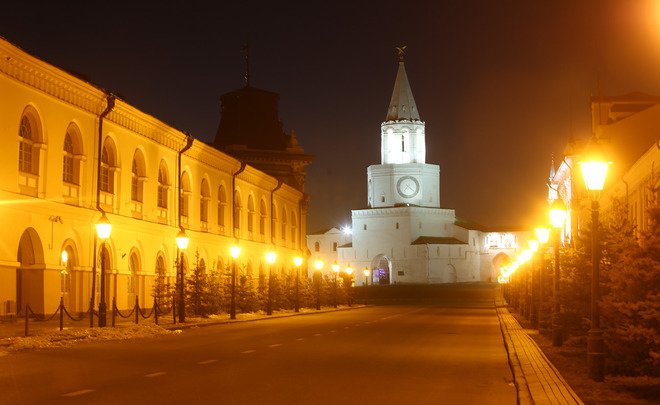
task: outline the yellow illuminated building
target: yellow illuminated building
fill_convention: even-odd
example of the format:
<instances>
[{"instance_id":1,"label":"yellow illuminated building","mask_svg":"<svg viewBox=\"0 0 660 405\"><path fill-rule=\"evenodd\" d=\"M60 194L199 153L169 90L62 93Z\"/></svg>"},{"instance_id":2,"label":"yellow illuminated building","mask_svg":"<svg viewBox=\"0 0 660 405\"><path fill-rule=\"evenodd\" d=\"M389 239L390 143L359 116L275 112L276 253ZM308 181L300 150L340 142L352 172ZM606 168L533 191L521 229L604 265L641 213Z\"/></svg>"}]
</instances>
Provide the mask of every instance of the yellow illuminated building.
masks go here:
<instances>
[{"instance_id":1,"label":"yellow illuminated building","mask_svg":"<svg viewBox=\"0 0 660 405\"><path fill-rule=\"evenodd\" d=\"M208 271L213 268L224 271L231 262L230 246L237 242L241 246L240 270L256 275L268 268L263 254L271 249L277 251L280 271L291 271L294 258L305 253L307 198L302 189L302 167L312 159L307 157L297 164L297 183L292 185L193 138L111 95L102 89L41 60L0 38L0 133L2 137L0 191L0 317L13 315L28 304L35 313L54 313L62 296L69 312L87 312L92 294L92 274L104 258L107 305L115 297L119 308L131 308L137 298L142 307L151 307L153 282L160 276L174 284L178 251L175 239L181 225L190 239L189 247L183 252L184 269L203 263ZM102 243L96 237L95 227L103 211L112 225L111 236ZM98 270L94 302L99 300ZM297 143L295 153L303 153Z\"/></svg>"}]
</instances>

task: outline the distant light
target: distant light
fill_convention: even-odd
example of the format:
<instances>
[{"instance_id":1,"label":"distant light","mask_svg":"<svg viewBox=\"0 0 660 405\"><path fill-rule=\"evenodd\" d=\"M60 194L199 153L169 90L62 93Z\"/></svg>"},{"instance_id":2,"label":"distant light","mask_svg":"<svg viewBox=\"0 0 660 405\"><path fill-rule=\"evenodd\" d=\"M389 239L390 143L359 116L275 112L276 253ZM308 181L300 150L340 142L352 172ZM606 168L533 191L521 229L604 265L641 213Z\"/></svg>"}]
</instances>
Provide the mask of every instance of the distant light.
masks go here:
<instances>
[{"instance_id":1,"label":"distant light","mask_svg":"<svg viewBox=\"0 0 660 405\"><path fill-rule=\"evenodd\" d=\"M274 251L271 251L267 252L265 257L267 262L272 265L276 260L277 255Z\"/></svg>"},{"instance_id":2,"label":"distant light","mask_svg":"<svg viewBox=\"0 0 660 405\"><path fill-rule=\"evenodd\" d=\"M68 252L66 250L62 250L61 255L61 259L64 266L66 266L68 261Z\"/></svg>"},{"instance_id":3,"label":"distant light","mask_svg":"<svg viewBox=\"0 0 660 405\"><path fill-rule=\"evenodd\" d=\"M300 267L301 266L303 262L303 258L299 256L295 256L293 260L294 264L296 267Z\"/></svg>"},{"instance_id":4,"label":"distant light","mask_svg":"<svg viewBox=\"0 0 660 405\"><path fill-rule=\"evenodd\" d=\"M342 232L347 235L351 235L352 233L352 228L350 226L346 225L342 227Z\"/></svg>"},{"instance_id":5,"label":"distant light","mask_svg":"<svg viewBox=\"0 0 660 405\"><path fill-rule=\"evenodd\" d=\"M237 259L239 256L241 252L241 248L239 246L233 245L235 246L231 246L230 251L230 255L233 257L231 258Z\"/></svg>"}]
</instances>

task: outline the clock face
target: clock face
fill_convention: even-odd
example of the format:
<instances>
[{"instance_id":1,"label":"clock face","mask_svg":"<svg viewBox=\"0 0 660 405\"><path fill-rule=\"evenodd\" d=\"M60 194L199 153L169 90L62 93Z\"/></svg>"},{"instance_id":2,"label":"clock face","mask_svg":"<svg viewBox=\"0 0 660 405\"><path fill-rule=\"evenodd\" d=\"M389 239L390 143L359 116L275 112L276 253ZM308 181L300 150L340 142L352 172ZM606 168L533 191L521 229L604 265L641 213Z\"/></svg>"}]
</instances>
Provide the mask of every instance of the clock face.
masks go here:
<instances>
[{"instance_id":1,"label":"clock face","mask_svg":"<svg viewBox=\"0 0 660 405\"><path fill-rule=\"evenodd\" d=\"M414 177L408 176L402 176L397 182L397 191L402 197L407 198L411 198L417 195L419 191L419 182Z\"/></svg>"}]
</instances>

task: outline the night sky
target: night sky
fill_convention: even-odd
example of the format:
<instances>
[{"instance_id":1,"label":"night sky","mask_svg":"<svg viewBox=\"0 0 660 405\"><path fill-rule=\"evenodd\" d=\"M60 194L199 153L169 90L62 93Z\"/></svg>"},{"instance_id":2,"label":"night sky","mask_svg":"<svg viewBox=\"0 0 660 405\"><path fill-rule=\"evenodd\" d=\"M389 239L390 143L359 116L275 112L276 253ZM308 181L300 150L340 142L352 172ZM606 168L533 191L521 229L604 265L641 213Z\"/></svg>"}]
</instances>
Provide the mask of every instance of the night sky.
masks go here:
<instances>
[{"instance_id":1,"label":"night sky","mask_svg":"<svg viewBox=\"0 0 660 405\"><path fill-rule=\"evenodd\" d=\"M458 216L488 226L532 226L543 206L551 156L560 157L569 138L590 136L590 95L619 95L637 91L660 96L660 8L657 1L562 0L548 1L332 1L323 1L263 2L240 1L131 3L118 1L59 2L5 1L0 6L0 35L41 59L86 76L90 81L112 91L131 104L211 145L219 122L219 95L243 87L244 61L240 50L245 42L251 45L251 85L280 94L280 117L287 132L294 128L306 153L317 156L308 170L306 190L312 197L308 232L350 223L350 209L366 208L367 166L380 163L380 124L385 118L397 68L396 46L407 45L406 69L422 120L426 122L427 162L441 165L441 207L455 209Z\"/></svg>"}]
</instances>

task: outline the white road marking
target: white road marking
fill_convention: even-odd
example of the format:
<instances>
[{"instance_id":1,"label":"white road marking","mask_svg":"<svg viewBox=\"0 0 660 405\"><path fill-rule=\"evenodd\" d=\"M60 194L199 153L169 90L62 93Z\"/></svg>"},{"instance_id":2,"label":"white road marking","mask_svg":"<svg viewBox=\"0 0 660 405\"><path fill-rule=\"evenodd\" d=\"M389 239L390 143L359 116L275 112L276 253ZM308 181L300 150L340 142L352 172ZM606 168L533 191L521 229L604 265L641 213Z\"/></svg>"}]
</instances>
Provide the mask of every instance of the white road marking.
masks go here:
<instances>
[{"instance_id":1,"label":"white road marking","mask_svg":"<svg viewBox=\"0 0 660 405\"><path fill-rule=\"evenodd\" d=\"M164 372L160 371L162 372L157 372L145 375L143 377L150 378L161 376L166 374L168 373Z\"/></svg>"},{"instance_id":2,"label":"white road marking","mask_svg":"<svg viewBox=\"0 0 660 405\"><path fill-rule=\"evenodd\" d=\"M218 360L212 359L207 360L198 362L199 365L204 365L216 362Z\"/></svg>"},{"instance_id":3,"label":"white road marking","mask_svg":"<svg viewBox=\"0 0 660 405\"><path fill-rule=\"evenodd\" d=\"M336 333L336 330L331 330L330 333Z\"/></svg>"},{"instance_id":4,"label":"white road marking","mask_svg":"<svg viewBox=\"0 0 660 405\"><path fill-rule=\"evenodd\" d=\"M256 350L248 350L241 352L241 354L248 354L256 352Z\"/></svg>"},{"instance_id":5,"label":"white road marking","mask_svg":"<svg viewBox=\"0 0 660 405\"><path fill-rule=\"evenodd\" d=\"M74 397L84 395L95 391L92 389L82 389L84 390L80 390L61 395L65 397Z\"/></svg>"},{"instance_id":6,"label":"white road marking","mask_svg":"<svg viewBox=\"0 0 660 405\"><path fill-rule=\"evenodd\" d=\"M271 348L274 348L282 346L282 344L280 343L276 343L278 344L272 344L267 347Z\"/></svg>"},{"instance_id":7,"label":"white road marking","mask_svg":"<svg viewBox=\"0 0 660 405\"><path fill-rule=\"evenodd\" d=\"M319 333L317 333L313 335L316 337L319 337L323 335Z\"/></svg>"},{"instance_id":8,"label":"white road marking","mask_svg":"<svg viewBox=\"0 0 660 405\"><path fill-rule=\"evenodd\" d=\"M350 327L349 326L345 326L344 329L349 329Z\"/></svg>"},{"instance_id":9,"label":"white road marking","mask_svg":"<svg viewBox=\"0 0 660 405\"><path fill-rule=\"evenodd\" d=\"M300 341L304 341L304 338L298 338L295 340Z\"/></svg>"}]
</instances>

